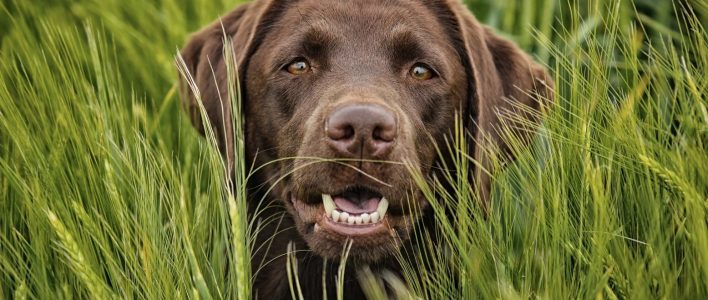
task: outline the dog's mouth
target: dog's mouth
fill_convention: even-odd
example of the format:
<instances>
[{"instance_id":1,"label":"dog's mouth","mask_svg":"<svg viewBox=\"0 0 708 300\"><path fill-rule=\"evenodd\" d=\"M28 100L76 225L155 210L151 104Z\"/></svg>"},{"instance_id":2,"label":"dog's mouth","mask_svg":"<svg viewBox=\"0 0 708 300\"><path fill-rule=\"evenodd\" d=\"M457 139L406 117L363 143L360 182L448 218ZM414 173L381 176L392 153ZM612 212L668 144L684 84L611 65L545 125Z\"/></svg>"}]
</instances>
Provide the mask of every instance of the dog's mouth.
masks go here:
<instances>
[{"instance_id":1,"label":"dog's mouth","mask_svg":"<svg viewBox=\"0 0 708 300\"><path fill-rule=\"evenodd\" d=\"M383 255L397 249L399 240L405 239L411 228L411 216L404 213L400 203L388 200L386 196L374 189L358 186L333 193L320 193L308 197L306 202L291 195L294 212L300 219L299 229L312 248L321 255L328 257L336 257L341 254L342 246L348 241L352 241L352 255L365 259L371 260L379 258Z\"/></svg>"},{"instance_id":2,"label":"dog's mouth","mask_svg":"<svg viewBox=\"0 0 708 300\"><path fill-rule=\"evenodd\" d=\"M293 197L291 198L296 212L305 223L309 223L311 230L317 232L326 231L348 237L355 237L380 233L386 228L390 203L382 194L375 190L357 186L346 189L341 192L334 194L323 193L318 196L313 196L310 204Z\"/></svg>"},{"instance_id":3,"label":"dog's mouth","mask_svg":"<svg viewBox=\"0 0 708 300\"><path fill-rule=\"evenodd\" d=\"M324 228L346 236L356 236L370 234L375 232L380 228L384 226L389 206L388 200L383 196L377 192L362 188L356 188L336 195L322 194L322 203L324 210L324 216L322 221L318 222L315 226L321 226Z\"/></svg>"}]
</instances>

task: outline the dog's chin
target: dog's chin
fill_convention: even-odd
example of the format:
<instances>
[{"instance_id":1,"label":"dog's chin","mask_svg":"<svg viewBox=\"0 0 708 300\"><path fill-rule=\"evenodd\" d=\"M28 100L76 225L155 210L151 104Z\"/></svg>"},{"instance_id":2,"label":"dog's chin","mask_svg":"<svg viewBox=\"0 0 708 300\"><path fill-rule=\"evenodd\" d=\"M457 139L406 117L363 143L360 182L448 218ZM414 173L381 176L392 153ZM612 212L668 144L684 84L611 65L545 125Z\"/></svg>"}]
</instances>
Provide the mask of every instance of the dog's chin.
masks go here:
<instances>
[{"instance_id":1,"label":"dog's chin","mask_svg":"<svg viewBox=\"0 0 708 300\"><path fill-rule=\"evenodd\" d=\"M322 257L334 260L340 259L349 245L348 257L357 261L369 263L374 263L391 256L398 252L403 242L409 238L415 217L407 213L402 213L400 208L392 209L392 203L382 195L367 191L363 192L350 190L339 194L321 194L304 199L290 196L292 212L298 230L312 251Z\"/></svg>"}]
</instances>

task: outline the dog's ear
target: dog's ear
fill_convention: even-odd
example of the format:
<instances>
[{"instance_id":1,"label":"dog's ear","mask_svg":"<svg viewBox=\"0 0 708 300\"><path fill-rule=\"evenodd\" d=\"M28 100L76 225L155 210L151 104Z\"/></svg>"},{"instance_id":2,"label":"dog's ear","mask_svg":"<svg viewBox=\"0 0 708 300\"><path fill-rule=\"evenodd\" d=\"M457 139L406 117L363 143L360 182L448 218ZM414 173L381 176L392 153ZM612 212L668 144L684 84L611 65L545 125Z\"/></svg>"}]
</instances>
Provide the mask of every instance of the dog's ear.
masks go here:
<instances>
[{"instance_id":1,"label":"dog's ear","mask_svg":"<svg viewBox=\"0 0 708 300\"><path fill-rule=\"evenodd\" d=\"M202 105L208 118L206 124L212 128L219 146L219 150L230 168L233 161L233 130L231 122L231 115L232 109L228 94L227 62L224 58L224 42L230 41L234 52L236 65L233 69L239 72L239 82L243 83L250 56L254 53L272 21L282 9L284 5L273 3L278 1L260 1L253 3L244 4L200 31L192 35L186 45L180 52L182 63L178 57L178 67L181 71L180 90L183 106L188 113L193 124L202 135L207 131L203 124L201 108ZM243 99L245 101L244 85L240 84Z\"/></svg>"},{"instance_id":2,"label":"dog's ear","mask_svg":"<svg viewBox=\"0 0 708 300\"><path fill-rule=\"evenodd\" d=\"M446 0L441 5L448 8L453 17L443 21L451 22L453 27L453 41L459 42L458 49L467 73L470 84L468 99L469 122L467 127L473 139L474 158L479 164L475 169L475 184L485 208L489 205L491 177L497 170L489 155L491 151L497 151L506 159L513 159L512 151L507 143L510 137L509 132L524 145L530 141L537 130L541 113L553 100L553 82L543 67L534 61L515 44L497 35L490 29L482 26L460 1Z\"/></svg>"}]
</instances>

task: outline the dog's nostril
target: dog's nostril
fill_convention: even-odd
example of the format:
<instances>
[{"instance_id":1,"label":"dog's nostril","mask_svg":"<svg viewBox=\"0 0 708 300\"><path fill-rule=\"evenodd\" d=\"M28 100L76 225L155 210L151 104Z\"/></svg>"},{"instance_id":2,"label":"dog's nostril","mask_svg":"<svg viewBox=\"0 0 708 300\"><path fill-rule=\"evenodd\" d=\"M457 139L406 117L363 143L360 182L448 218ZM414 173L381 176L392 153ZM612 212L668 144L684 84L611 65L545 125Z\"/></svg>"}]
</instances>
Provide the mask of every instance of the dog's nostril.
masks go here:
<instances>
[{"instance_id":1,"label":"dog's nostril","mask_svg":"<svg viewBox=\"0 0 708 300\"><path fill-rule=\"evenodd\" d=\"M335 141L344 141L349 140L354 138L355 134L355 130L353 126L349 124L345 123L338 123L337 120L334 120L335 124L331 124L332 121L330 121L326 128L326 133L328 138Z\"/></svg>"},{"instance_id":2,"label":"dog's nostril","mask_svg":"<svg viewBox=\"0 0 708 300\"><path fill-rule=\"evenodd\" d=\"M383 125L384 126L377 126L374 130L372 136L374 141L377 142L384 142L386 143L391 142L395 139L396 129L396 127Z\"/></svg>"},{"instance_id":3,"label":"dog's nostril","mask_svg":"<svg viewBox=\"0 0 708 300\"><path fill-rule=\"evenodd\" d=\"M342 131L342 135L341 139L348 140L354 138L355 132L354 128L350 125L346 125L343 129Z\"/></svg>"}]
</instances>

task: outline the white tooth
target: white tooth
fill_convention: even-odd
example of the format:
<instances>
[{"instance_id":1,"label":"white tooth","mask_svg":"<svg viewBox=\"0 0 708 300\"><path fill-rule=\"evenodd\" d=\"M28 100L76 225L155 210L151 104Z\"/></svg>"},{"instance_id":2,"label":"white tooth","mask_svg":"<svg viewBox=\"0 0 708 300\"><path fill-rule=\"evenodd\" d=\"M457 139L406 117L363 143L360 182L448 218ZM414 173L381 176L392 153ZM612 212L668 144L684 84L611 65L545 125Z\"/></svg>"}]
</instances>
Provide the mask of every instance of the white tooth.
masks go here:
<instances>
[{"instance_id":1,"label":"white tooth","mask_svg":"<svg viewBox=\"0 0 708 300\"><path fill-rule=\"evenodd\" d=\"M357 216L356 218L355 216L355 222L357 225L361 225L363 221L361 216Z\"/></svg>"},{"instance_id":2,"label":"white tooth","mask_svg":"<svg viewBox=\"0 0 708 300\"><path fill-rule=\"evenodd\" d=\"M378 212L374 212L370 215L371 221L371 223L377 223L379 220L380 216Z\"/></svg>"},{"instance_id":3,"label":"white tooth","mask_svg":"<svg viewBox=\"0 0 708 300\"><path fill-rule=\"evenodd\" d=\"M339 217L340 222L347 222L349 217L349 214L346 212L342 212L340 215L340 219Z\"/></svg>"},{"instance_id":4,"label":"white tooth","mask_svg":"<svg viewBox=\"0 0 708 300\"><path fill-rule=\"evenodd\" d=\"M368 213L364 213L361 215L362 221L365 224L370 222L371 218L371 217Z\"/></svg>"},{"instance_id":5,"label":"white tooth","mask_svg":"<svg viewBox=\"0 0 708 300\"><path fill-rule=\"evenodd\" d=\"M382 219L385 215L387 211L389 204L387 199L385 198L381 198L381 199L378 206L376 211Z\"/></svg>"},{"instance_id":6,"label":"white tooth","mask_svg":"<svg viewBox=\"0 0 708 300\"><path fill-rule=\"evenodd\" d=\"M355 223L355 217L353 216L349 216L347 220L347 223L351 225Z\"/></svg>"},{"instance_id":7,"label":"white tooth","mask_svg":"<svg viewBox=\"0 0 708 300\"><path fill-rule=\"evenodd\" d=\"M331 216L333 221L337 222L339 220L340 216L340 212L335 209L333 210L332 211Z\"/></svg>"},{"instance_id":8,"label":"white tooth","mask_svg":"<svg viewBox=\"0 0 708 300\"><path fill-rule=\"evenodd\" d=\"M335 205L331 196L332 195L326 194L322 194L323 205L326 213L327 215L331 215L331 214L335 207Z\"/></svg>"}]
</instances>

